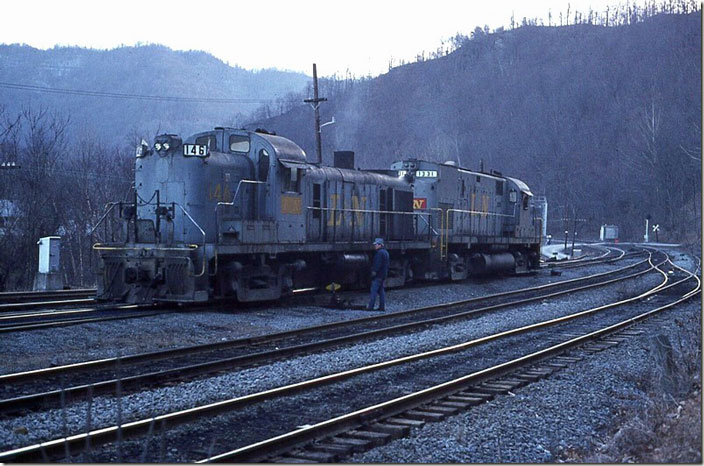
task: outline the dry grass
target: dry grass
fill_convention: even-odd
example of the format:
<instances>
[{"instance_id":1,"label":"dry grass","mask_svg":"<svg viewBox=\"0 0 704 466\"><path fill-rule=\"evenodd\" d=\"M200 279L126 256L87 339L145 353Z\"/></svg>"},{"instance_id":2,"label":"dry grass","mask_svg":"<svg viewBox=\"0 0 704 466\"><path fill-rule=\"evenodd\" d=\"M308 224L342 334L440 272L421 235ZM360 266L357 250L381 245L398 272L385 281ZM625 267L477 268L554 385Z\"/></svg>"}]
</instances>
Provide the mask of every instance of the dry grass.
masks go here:
<instances>
[{"instance_id":1,"label":"dry grass","mask_svg":"<svg viewBox=\"0 0 704 466\"><path fill-rule=\"evenodd\" d=\"M698 315L676 320L679 331L675 337L656 335L651 338L649 373L636 384L643 388L643 400L637 407L623 408L607 442L602 444L593 452L570 452L565 459L571 462L610 463L702 463L701 344L700 320Z\"/></svg>"},{"instance_id":2,"label":"dry grass","mask_svg":"<svg viewBox=\"0 0 704 466\"><path fill-rule=\"evenodd\" d=\"M575 453L567 460L579 462L602 463L702 463L702 455L701 390L697 391L684 400L678 402L666 401L656 402L640 413L634 411L623 413L620 424L609 441L599 447L597 451L582 455Z\"/></svg>"}]
</instances>

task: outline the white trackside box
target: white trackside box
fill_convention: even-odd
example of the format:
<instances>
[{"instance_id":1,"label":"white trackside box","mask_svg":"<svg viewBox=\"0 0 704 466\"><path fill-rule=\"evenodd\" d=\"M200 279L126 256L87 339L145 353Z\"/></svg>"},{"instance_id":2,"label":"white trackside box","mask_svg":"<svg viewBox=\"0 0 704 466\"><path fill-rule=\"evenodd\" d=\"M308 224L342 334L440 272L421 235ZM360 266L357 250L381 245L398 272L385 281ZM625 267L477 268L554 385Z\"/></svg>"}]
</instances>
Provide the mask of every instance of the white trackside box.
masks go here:
<instances>
[{"instance_id":1,"label":"white trackside box","mask_svg":"<svg viewBox=\"0 0 704 466\"><path fill-rule=\"evenodd\" d=\"M39 248L39 258L38 273L54 273L59 272L60 250L60 242L61 238L57 236L42 237L38 242Z\"/></svg>"}]
</instances>

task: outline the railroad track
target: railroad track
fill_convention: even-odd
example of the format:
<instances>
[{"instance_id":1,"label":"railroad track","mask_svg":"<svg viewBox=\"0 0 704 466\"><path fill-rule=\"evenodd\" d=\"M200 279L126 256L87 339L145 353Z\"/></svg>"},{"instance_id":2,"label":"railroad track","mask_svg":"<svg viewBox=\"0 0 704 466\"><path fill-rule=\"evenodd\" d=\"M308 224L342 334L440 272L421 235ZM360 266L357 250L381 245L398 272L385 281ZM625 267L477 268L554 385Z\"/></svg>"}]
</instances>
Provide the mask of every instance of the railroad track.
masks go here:
<instances>
[{"instance_id":1,"label":"railroad track","mask_svg":"<svg viewBox=\"0 0 704 466\"><path fill-rule=\"evenodd\" d=\"M591 248L597 248L602 251L601 254L585 256L575 259L556 261L551 261L543 263L541 267L544 268L572 268L603 263L610 263L618 261L625 258L640 254L640 251L632 251L626 252L625 250L611 246L596 246L592 245Z\"/></svg>"},{"instance_id":2,"label":"railroad track","mask_svg":"<svg viewBox=\"0 0 704 466\"><path fill-rule=\"evenodd\" d=\"M65 290L43 291L29 291L7 292L0 292L0 303L4 304L13 303L21 303L32 302L49 301L61 299L75 299L95 296L97 289L73 289Z\"/></svg>"},{"instance_id":3,"label":"railroad track","mask_svg":"<svg viewBox=\"0 0 704 466\"><path fill-rule=\"evenodd\" d=\"M166 312L163 310L159 311L152 307L147 307L136 305L121 305L117 306L111 305L102 305L96 307L65 309L38 310L13 313L0 313L0 333L16 332L59 327L95 322L147 317Z\"/></svg>"},{"instance_id":4,"label":"railroad track","mask_svg":"<svg viewBox=\"0 0 704 466\"><path fill-rule=\"evenodd\" d=\"M94 298L81 299L38 301L0 305L0 333L17 332L107 321L149 317L169 312L197 311L222 305L222 302L208 303L196 303L191 305L179 307L176 311L165 303L152 305L114 304L104 303L96 304ZM319 293L310 294L318 289L303 289L294 291L294 295L290 300L292 304L298 301L302 303L309 303L314 302L323 305L324 301L330 299L328 294ZM90 307L75 307L85 305Z\"/></svg>"},{"instance_id":5,"label":"railroad track","mask_svg":"<svg viewBox=\"0 0 704 466\"><path fill-rule=\"evenodd\" d=\"M0 376L0 414L41 407L57 406L65 399L79 400L91 395L105 394L137 389L223 370L231 370L340 346L356 344L362 341L410 332L447 322L473 318L486 313L581 291L641 276L653 269L650 257L639 262L611 271L534 287L405 311L374 316L249 338L80 363Z\"/></svg>"},{"instance_id":6,"label":"railroad track","mask_svg":"<svg viewBox=\"0 0 704 466\"><path fill-rule=\"evenodd\" d=\"M29 309L50 308L85 305L95 304L95 289L76 289L74 290L38 291L16 292L8 292L0 293L0 314L7 312L16 312Z\"/></svg>"},{"instance_id":7,"label":"railroad track","mask_svg":"<svg viewBox=\"0 0 704 466\"><path fill-rule=\"evenodd\" d=\"M19 311L17 310L62 306L70 306L85 305L95 303L95 295L97 290L93 288L61 290L47 291L34 291L0 292L0 312L7 311ZM625 252L617 248L599 247L605 251L597 256L589 256L571 260L546 263L542 267L555 266L568 266L574 264L580 264L598 263L608 257L608 261L615 261L625 256ZM317 288L294 290L294 296L304 296L318 290ZM609 257L614 255L614 250L620 252L619 257Z\"/></svg>"},{"instance_id":8,"label":"railroad track","mask_svg":"<svg viewBox=\"0 0 704 466\"><path fill-rule=\"evenodd\" d=\"M165 423L171 426L177 423L183 423L193 419L201 419L205 416L250 406L294 393L342 381L367 373L373 373L398 366L404 366L425 360L432 360L465 351L472 348L483 348L485 352L489 345L498 343L504 346L507 338L534 338L536 332L542 331L546 328L562 325L567 322L584 322L584 319L613 307L655 296L656 291L662 293L674 286L666 283L672 279L666 273L660 272L663 277L662 283L645 293L610 305L584 311L565 316L559 320L553 320L511 330L473 340L460 344L381 363L340 373L329 375L305 382L300 382L290 385L213 404L176 413L171 413L151 418L93 431L87 434L79 434L38 445L30 446L0 455L0 461L10 460L14 461L35 458L41 458L43 453L52 457L68 449L72 452L80 451L88 440L91 445L113 441L117 438L140 434L147 434ZM293 436L284 435L286 448L280 451L281 446L273 447L269 443L267 447L268 453L288 451L296 457L296 453L291 453L291 445L309 442L310 439L304 440L297 432L304 430L311 432L314 438L333 433L338 428L322 431L330 424L326 423L319 423L312 424L310 429L296 429ZM246 445L235 450L237 453L215 456L210 459L232 461L239 461L243 458L256 459L258 454L251 445ZM364 419L365 424L355 426L360 427L374 421L368 416L370 412L379 413L383 412L382 421L405 411L400 411L390 415L390 411L380 410L379 403L371 404L371 411L366 411L356 419ZM567 343L581 341L577 338L593 339L595 330L591 328L586 334L584 329L572 329L571 332L582 332L586 336L580 337L572 337L567 341L551 346L563 351L567 348ZM482 369L478 372L483 377L495 374L487 369ZM637 321L643 313L632 315L627 320L632 323ZM423 402L429 402L424 398L411 397L414 403ZM682 295L686 297L698 292L698 287ZM476 378L471 380L463 378L463 382L482 383ZM693 279L691 273L680 282ZM450 363L450 367L462 367L462 364ZM622 322L622 312L614 314ZM328 453L336 448L326 446ZM349 419L341 422L349 427ZM502 368L507 369L506 362L502 362ZM617 323L607 326L610 328L621 324ZM355 432L354 435L362 436L366 435ZM562 328L562 335L566 334L566 330ZM427 417L434 417L430 414L423 414ZM451 395L458 398L464 395ZM541 353L541 357L545 357L546 353ZM443 409L436 409L436 414ZM591 324L602 324L598 321ZM407 394L400 398L408 398ZM425 373L422 368L419 373ZM353 413L359 413L359 408ZM406 427L413 422L407 422ZM346 442L351 444L360 442ZM242 456L246 452L249 456ZM453 389L457 387L453 384ZM308 454L309 459L312 454Z\"/></svg>"}]
</instances>

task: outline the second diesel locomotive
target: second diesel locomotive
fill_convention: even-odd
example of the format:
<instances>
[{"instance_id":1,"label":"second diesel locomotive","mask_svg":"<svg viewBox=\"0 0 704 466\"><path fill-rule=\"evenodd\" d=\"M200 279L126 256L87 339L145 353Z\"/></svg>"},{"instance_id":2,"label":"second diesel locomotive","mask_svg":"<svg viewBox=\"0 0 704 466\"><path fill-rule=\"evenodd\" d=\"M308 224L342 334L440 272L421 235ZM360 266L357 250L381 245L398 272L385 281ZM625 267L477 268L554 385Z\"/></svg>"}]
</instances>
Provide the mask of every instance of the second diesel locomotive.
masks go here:
<instances>
[{"instance_id":1,"label":"second diesel locomotive","mask_svg":"<svg viewBox=\"0 0 704 466\"><path fill-rule=\"evenodd\" d=\"M412 279L462 279L473 273L524 271L538 266L539 228L533 210L530 190L520 180L470 171L454 166L416 160L397 162L387 174L354 169L353 153L336 153L335 167L309 163L303 150L289 139L262 131L217 128L191 136L185 141L171 133L157 136L151 146L144 141L137 151L134 194L132 201L112 203L94 230L103 237L93 247L99 254L98 299L135 303L170 302L198 302L231 297L241 301L273 300L298 288L319 286L334 282L353 287L368 283L368 266L373 250L371 243L374 237L384 237L391 259L387 287L400 286Z\"/></svg>"}]
</instances>

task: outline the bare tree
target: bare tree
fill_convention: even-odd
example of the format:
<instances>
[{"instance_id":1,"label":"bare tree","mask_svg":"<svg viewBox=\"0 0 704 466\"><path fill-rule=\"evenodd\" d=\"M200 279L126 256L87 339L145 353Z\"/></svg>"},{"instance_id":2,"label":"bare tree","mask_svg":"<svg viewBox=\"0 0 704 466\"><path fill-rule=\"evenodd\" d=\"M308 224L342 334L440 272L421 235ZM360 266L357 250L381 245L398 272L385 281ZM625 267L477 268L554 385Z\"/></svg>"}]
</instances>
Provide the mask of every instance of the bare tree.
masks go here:
<instances>
[{"instance_id":1,"label":"bare tree","mask_svg":"<svg viewBox=\"0 0 704 466\"><path fill-rule=\"evenodd\" d=\"M55 234L60 223L57 199L63 196L56 186L54 173L66 150L66 129L68 125L68 119L53 115L44 107L37 110L25 110L16 118L5 118L2 123L1 140L4 153L11 153L21 167L3 176L7 179L4 196L11 200L17 211L17 220L5 230L0 243L1 252L4 256L1 261L5 266L2 286L7 286L7 280L13 279L15 286L28 287L32 281L37 257L36 242L39 237Z\"/></svg>"}]
</instances>

